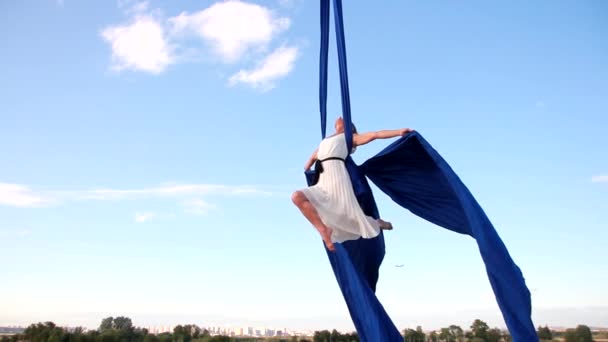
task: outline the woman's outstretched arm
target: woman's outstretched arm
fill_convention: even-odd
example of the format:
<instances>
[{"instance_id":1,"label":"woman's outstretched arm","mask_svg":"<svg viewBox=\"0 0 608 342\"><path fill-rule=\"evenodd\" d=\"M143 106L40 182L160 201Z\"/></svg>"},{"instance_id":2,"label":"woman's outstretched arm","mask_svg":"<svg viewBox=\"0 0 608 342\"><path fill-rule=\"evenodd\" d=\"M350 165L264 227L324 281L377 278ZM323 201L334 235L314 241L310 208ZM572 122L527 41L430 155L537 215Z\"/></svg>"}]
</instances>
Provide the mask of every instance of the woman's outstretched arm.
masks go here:
<instances>
[{"instance_id":1,"label":"woman's outstretched arm","mask_svg":"<svg viewBox=\"0 0 608 342\"><path fill-rule=\"evenodd\" d=\"M384 130L373 132L369 132L361 134L355 134L353 137L353 142L354 146L364 145L368 143L377 139L386 139L405 135L413 131L413 129L407 128L391 130Z\"/></svg>"}]
</instances>

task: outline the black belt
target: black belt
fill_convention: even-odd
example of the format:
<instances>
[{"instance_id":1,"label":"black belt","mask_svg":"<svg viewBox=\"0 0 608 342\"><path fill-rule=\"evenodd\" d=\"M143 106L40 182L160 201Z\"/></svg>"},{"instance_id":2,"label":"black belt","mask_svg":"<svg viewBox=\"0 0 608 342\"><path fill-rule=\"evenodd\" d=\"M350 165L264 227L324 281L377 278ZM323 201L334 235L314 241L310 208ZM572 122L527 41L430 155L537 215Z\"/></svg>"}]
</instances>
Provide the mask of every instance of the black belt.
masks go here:
<instances>
[{"instance_id":1,"label":"black belt","mask_svg":"<svg viewBox=\"0 0 608 342\"><path fill-rule=\"evenodd\" d=\"M341 158L337 157L330 157L326 158L318 161L322 162L330 160L339 160L343 162L345 162L345 160Z\"/></svg>"},{"instance_id":2,"label":"black belt","mask_svg":"<svg viewBox=\"0 0 608 342\"><path fill-rule=\"evenodd\" d=\"M322 163L329 160L339 160L343 162L345 162L345 160L341 158L337 157L329 157L321 160L317 160L315 163L315 171L320 174L321 173L323 172L323 168Z\"/></svg>"}]
</instances>

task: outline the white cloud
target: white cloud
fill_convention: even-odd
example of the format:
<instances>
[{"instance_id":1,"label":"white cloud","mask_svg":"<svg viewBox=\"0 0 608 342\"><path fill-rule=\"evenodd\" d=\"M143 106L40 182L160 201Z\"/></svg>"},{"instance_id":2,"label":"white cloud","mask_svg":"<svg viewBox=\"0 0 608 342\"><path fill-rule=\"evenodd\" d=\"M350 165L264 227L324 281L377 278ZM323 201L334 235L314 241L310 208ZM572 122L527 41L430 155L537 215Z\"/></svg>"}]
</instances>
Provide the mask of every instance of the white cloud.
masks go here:
<instances>
[{"instance_id":1,"label":"white cloud","mask_svg":"<svg viewBox=\"0 0 608 342\"><path fill-rule=\"evenodd\" d=\"M254 68L249 69L241 67L229 80L230 85L241 83L265 90L272 89L276 80L286 76L293 70L298 53L298 48L281 46L268 54L274 39L281 33L289 29L291 23L290 18L278 15L272 9L260 5L239 0L231 0L219 1L200 11L187 12L165 19L160 9L151 9L148 1L128 0L118 0L118 8L131 19L128 23L110 26L102 29L101 36L110 46L112 53L112 69L117 71L132 70L158 74L164 71L169 65L182 61L191 60L192 56L215 55L224 63L249 62L262 55L267 54ZM200 51L194 46L188 44L192 42L183 38L193 37L204 42L209 48L208 52ZM279 5L285 7L295 6L295 0L279 0Z\"/></svg>"},{"instance_id":2,"label":"white cloud","mask_svg":"<svg viewBox=\"0 0 608 342\"><path fill-rule=\"evenodd\" d=\"M174 58L171 52L171 48L165 36L164 30L160 22L151 16L145 15L138 15L131 24L113 26L105 28L101 34L104 40L110 44L112 51L113 69L120 71L125 69L138 70L157 74L163 71L169 65L174 62ZM147 9L147 4L141 3L137 6L141 10Z\"/></svg>"},{"instance_id":3,"label":"white cloud","mask_svg":"<svg viewBox=\"0 0 608 342\"><path fill-rule=\"evenodd\" d=\"M141 1L143 2L138 2L132 5L128 10L128 12L135 13L143 13L147 11L149 6L149 5L148 1Z\"/></svg>"},{"instance_id":4,"label":"white cloud","mask_svg":"<svg viewBox=\"0 0 608 342\"><path fill-rule=\"evenodd\" d=\"M118 5L119 9L123 10L125 14L142 13L148 10L149 5L149 1L127 0L118 0Z\"/></svg>"},{"instance_id":5,"label":"white cloud","mask_svg":"<svg viewBox=\"0 0 608 342\"><path fill-rule=\"evenodd\" d=\"M17 184L4 183L0 183L0 205L4 205L18 207L40 207L51 201L40 194L38 194L33 192L32 190L25 186Z\"/></svg>"},{"instance_id":6,"label":"white cloud","mask_svg":"<svg viewBox=\"0 0 608 342\"><path fill-rule=\"evenodd\" d=\"M217 208L215 205L200 199L196 199L194 200L190 200L183 203L184 208L184 212L196 215L204 215L208 214L212 210Z\"/></svg>"},{"instance_id":7,"label":"white cloud","mask_svg":"<svg viewBox=\"0 0 608 342\"><path fill-rule=\"evenodd\" d=\"M142 200L171 198L176 199L197 196L271 196L273 192L265 191L259 187L246 185L196 184L173 184L147 188L117 189L110 188L89 190L69 191L54 191L42 192L33 190L26 186L18 184L0 183L0 205L16 207L39 207L51 205L58 205L65 202L95 200L103 201L116 200ZM159 218L158 214L148 217L143 214L136 214L136 221L141 222L153 218ZM199 212L204 205L196 202L192 202ZM207 209L212 207L207 205Z\"/></svg>"},{"instance_id":8,"label":"white cloud","mask_svg":"<svg viewBox=\"0 0 608 342\"><path fill-rule=\"evenodd\" d=\"M295 62L298 56L298 49L295 47L287 47L283 46L278 48L258 63L257 67L251 70L242 70L230 77L229 83L232 85L239 83L249 84L255 88L262 88L264 91L274 87L274 82L290 73L293 70Z\"/></svg>"},{"instance_id":9,"label":"white cloud","mask_svg":"<svg viewBox=\"0 0 608 342\"><path fill-rule=\"evenodd\" d=\"M184 12L179 15L169 19L174 34L184 34L193 33L199 36L211 44L216 53L223 57L226 62L233 62L239 59L250 49L263 49L279 33L289 28L290 24L289 18L283 17L276 17L271 10L262 6L236 0L227 0L229 1L218 2L201 11L190 14Z\"/></svg>"},{"instance_id":10,"label":"white cloud","mask_svg":"<svg viewBox=\"0 0 608 342\"><path fill-rule=\"evenodd\" d=\"M213 184L178 184L174 185L166 185L157 187L136 189L99 189L83 192L81 195L83 199L111 200L158 197L180 197L194 195L242 195L247 194L266 195L270 195L270 193L253 186L236 186Z\"/></svg>"},{"instance_id":11,"label":"white cloud","mask_svg":"<svg viewBox=\"0 0 608 342\"><path fill-rule=\"evenodd\" d=\"M136 213L135 216L135 222L139 223L143 223L152 219L156 217L156 214L152 212L145 212L141 213Z\"/></svg>"},{"instance_id":12,"label":"white cloud","mask_svg":"<svg viewBox=\"0 0 608 342\"><path fill-rule=\"evenodd\" d=\"M608 183L608 175L599 175L597 176L593 176L592 178L592 182L597 183Z\"/></svg>"},{"instance_id":13,"label":"white cloud","mask_svg":"<svg viewBox=\"0 0 608 342\"><path fill-rule=\"evenodd\" d=\"M284 8L289 9L295 9L293 8L298 7L305 2L303 1L305 0L278 0L279 5Z\"/></svg>"}]
</instances>

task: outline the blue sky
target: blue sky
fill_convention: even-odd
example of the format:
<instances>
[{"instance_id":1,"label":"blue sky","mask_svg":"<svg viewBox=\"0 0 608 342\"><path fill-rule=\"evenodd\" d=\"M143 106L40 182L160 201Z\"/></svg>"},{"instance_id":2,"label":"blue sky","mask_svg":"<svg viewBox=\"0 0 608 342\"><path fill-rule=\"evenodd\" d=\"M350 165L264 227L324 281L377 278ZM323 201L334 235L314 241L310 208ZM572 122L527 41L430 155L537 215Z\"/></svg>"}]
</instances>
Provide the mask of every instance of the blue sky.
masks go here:
<instances>
[{"instance_id":1,"label":"blue sky","mask_svg":"<svg viewBox=\"0 0 608 342\"><path fill-rule=\"evenodd\" d=\"M105 315L130 315L136 324L253 324L302 329L353 328L319 237L288 199L292 191L305 185L301 168L320 137L318 114L318 4L314 1L292 0L244 2L183 1L175 2L96 1L87 3L66 0L3 2L0 6L0 109L0 283L0 324L27 324L41 320L95 327ZM607 325L608 305L605 244L608 239L608 51L608 4L599 0L582 2L553 1L488 3L482 2L394 1L378 6L349 3L344 8L353 117L360 131L413 126L443 155L485 209L522 271L532 292L534 323L558 326ZM467 327L474 318L482 318L493 326L504 327L474 240L436 227L408 213L376 191L382 215L397 227L387 235L387 250L377 294L400 329L420 324L434 329L454 323ZM335 50L331 44L329 110L333 120L340 111ZM353 158L361 163L389 143L381 141L359 149Z\"/></svg>"}]
</instances>

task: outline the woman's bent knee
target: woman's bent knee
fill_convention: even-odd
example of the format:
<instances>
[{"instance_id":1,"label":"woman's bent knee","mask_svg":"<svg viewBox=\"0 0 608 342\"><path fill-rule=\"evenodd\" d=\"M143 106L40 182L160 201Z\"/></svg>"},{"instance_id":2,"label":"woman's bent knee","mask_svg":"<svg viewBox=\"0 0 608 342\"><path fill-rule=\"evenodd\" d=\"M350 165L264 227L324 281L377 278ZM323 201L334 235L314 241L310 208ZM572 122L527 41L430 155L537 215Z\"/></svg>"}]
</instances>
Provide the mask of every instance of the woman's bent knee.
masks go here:
<instances>
[{"instance_id":1,"label":"woman's bent knee","mask_svg":"<svg viewBox=\"0 0 608 342\"><path fill-rule=\"evenodd\" d=\"M292 195L291 200L292 198L292 202L297 206L300 206L306 199L305 195L300 191L295 191Z\"/></svg>"}]
</instances>

